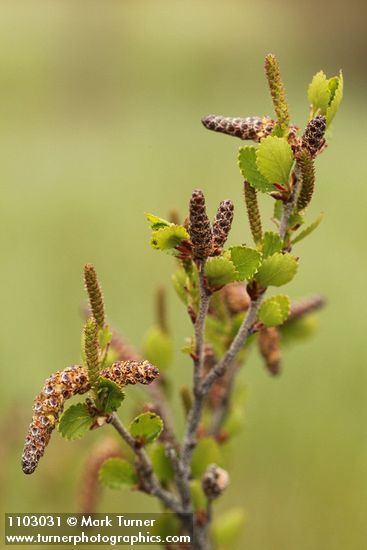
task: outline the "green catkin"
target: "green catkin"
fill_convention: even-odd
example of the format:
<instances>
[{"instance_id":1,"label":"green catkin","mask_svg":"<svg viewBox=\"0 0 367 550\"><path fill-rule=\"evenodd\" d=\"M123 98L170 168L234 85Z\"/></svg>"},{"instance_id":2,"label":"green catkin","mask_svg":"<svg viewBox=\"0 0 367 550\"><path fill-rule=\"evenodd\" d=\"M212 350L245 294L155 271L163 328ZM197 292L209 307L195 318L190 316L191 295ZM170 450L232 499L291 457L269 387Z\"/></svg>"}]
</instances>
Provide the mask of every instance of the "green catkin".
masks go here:
<instances>
[{"instance_id":1,"label":"green catkin","mask_svg":"<svg viewBox=\"0 0 367 550\"><path fill-rule=\"evenodd\" d=\"M92 387L94 387L98 381L100 366L99 355L98 332L98 326L94 318L87 319L84 329L84 351L86 363L88 371L89 380Z\"/></svg>"},{"instance_id":2,"label":"green catkin","mask_svg":"<svg viewBox=\"0 0 367 550\"><path fill-rule=\"evenodd\" d=\"M211 224L206 212L204 193L200 190L194 190L190 199L189 212L189 230L190 238L192 243L194 259L202 260L210 256L213 246L213 238Z\"/></svg>"},{"instance_id":3,"label":"green catkin","mask_svg":"<svg viewBox=\"0 0 367 550\"><path fill-rule=\"evenodd\" d=\"M63 410L65 401L77 394L84 394L91 389L91 385L87 369L78 365L74 365L52 375L46 380L41 392L37 396L34 402L32 420L26 438L22 458L22 469L25 474L33 474L50 440L52 432L56 426ZM159 377L159 370L147 361L125 361L115 363L101 370L100 376L111 380L121 386L140 384L149 384Z\"/></svg>"},{"instance_id":4,"label":"green catkin","mask_svg":"<svg viewBox=\"0 0 367 550\"><path fill-rule=\"evenodd\" d=\"M244 193L245 201L251 232L254 240L257 245L262 239L262 230L261 217L257 200L257 195L256 190L252 187L248 181L244 181Z\"/></svg>"},{"instance_id":5,"label":"green catkin","mask_svg":"<svg viewBox=\"0 0 367 550\"><path fill-rule=\"evenodd\" d=\"M97 276L94 266L91 264L86 264L84 268L84 276L85 284L87 291L89 299L90 307L92 314L96 321L99 328L103 328L105 323L105 315L103 295Z\"/></svg>"},{"instance_id":6,"label":"green catkin","mask_svg":"<svg viewBox=\"0 0 367 550\"><path fill-rule=\"evenodd\" d=\"M314 161L311 155L305 150L302 150L297 161L301 177L301 187L299 195L297 201L297 209L302 210L306 208L309 204L312 198L314 190L315 182L315 176Z\"/></svg>"},{"instance_id":7,"label":"green catkin","mask_svg":"<svg viewBox=\"0 0 367 550\"><path fill-rule=\"evenodd\" d=\"M231 227L233 219L234 209L233 203L229 199L221 202L218 208L216 216L214 220L212 228L213 232L213 239L214 251L212 251L216 254L220 254L224 245L227 240Z\"/></svg>"},{"instance_id":8,"label":"green catkin","mask_svg":"<svg viewBox=\"0 0 367 550\"><path fill-rule=\"evenodd\" d=\"M288 105L286 97L284 85L281 77L279 64L276 58L273 54L268 54L265 59L265 71L275 112L277 116L279 129L280 128L284 134L287 132L290 120Z\"/></svg>"}]
</instances>

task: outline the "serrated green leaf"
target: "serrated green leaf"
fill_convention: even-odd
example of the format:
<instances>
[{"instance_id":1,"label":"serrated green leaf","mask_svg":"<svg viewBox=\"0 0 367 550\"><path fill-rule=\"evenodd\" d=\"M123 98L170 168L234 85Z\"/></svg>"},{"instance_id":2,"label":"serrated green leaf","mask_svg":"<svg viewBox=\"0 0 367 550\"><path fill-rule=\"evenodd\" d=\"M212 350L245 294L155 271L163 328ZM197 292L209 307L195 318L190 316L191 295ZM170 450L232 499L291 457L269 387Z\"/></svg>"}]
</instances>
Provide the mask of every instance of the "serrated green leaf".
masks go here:
<instances>
[{"instance_id":1,"label":"serrated green leaf","mask_svg":"<svg viewBox=\"0 0 367 550\"><path fill-rule=\"evenodd\" d=\"M331 98L331 91L329 86L329 82L326 77L323 71L319 71L319 72L315 74L309 86L308 91L308 100L312 107L313 113L315 113L319 110L321 114L325 115Z\"/></svg>"},{"instance_id":2,"label":"serrated green leaf","mask_svg":"<svg viewBox=\"0 0 367 550\"><path fill-rule=\"evenodd\" d=\"M200 439L193 453L192 458L191 466L192 476L196 478L200 478L205 472L207 468L210 464L216 464L223 467L224 465L223 461L223 457L219 446L215 439L211 437L206 437L201 439Z\"/></svg>"},{"instance_id":3,"label":"serrated green leaf","mask_svg":"<svg viewBox=\"0 0 367 550\"><path fill-rule=\"evenodd\" d=\"M110 414L118 409L125 397L124 393L120 386L113 381L106 378L101 377L98 382L97 397L98 395L98 405L101 410L106 413Z\"/></svg>"},{"instance_id":4,"label":"serrated green leaf","mask_svg":"<svg viewBox=\"0 0 367 550\"><path fill-rule=\"evenodd\" d=\"M269 182L286 185L288 184L290 173L294 160L292 150L286 138L282 138L275 136L268 136L261 141L256 152L256 161L258 169Z\"/></svg>"},{"instance_id":5,"label":"serrated green leaf","mask_svg":"<svg viewBox=\"0 0 367 550\"><path fill-rule=\"evenodd\" d=\"M215 543L215 547L227 550L232 550L236 548L242 533L246 518L243 510L239 508L235 508L219 515L215 520L212 526L212 537Z\"/></svg>"},{"instance_id":6,"label":"serrated green leaf","mask_svg":"<svg viewBox=\"0 0 367 550\"><path fill-rule=\"evenodd\" d=\"M323 218L323 214L320 214L316 220L297 235L292 241L293 245L298 242L305 238L313 232L320 224Z\"/></svg>"},{"instance_id":7,"label":"serrated green leaf","mask_svg":"<svg viewBox=\"0 0 367 550\"><path fill-rule=\"evenodd\" d=\"M265 232L263 237L262 244L262 253L264 258L272 255L277 252L281 252L283 246L282 241L278 233L272 232Z\"/></svg>"},{"instance_id":8,"label":"serrated green leaf","mask_svg":"<svg viewBox=\"0 0 367 550\"><path fill-rule=\"evenodd\" d=\"M261 287L265 288L269 286L281 286L291 281L297 272L298 264L296 260L292 255L288 254L275 253L264 260L259 268L255 278Z\"/></svg>"},{"instance_id":9,"label":"serrated green leaf","mask_svg":"<svg viewBox=\"0 0 367 550\"><path fill-rule=\"evenodd\" d=\"M168 227L164 227L160 229L153 231L151 239L151 246L155 249L165 251L169 251L175 248L183 240L189 239L189 234L183 226L177 225L171 225Z\"/></svg>"},{"instance_id":10,"label":"serrated green leaf","mask_svg":"<svg viewBox=\"0 0 367 550\"><path fill-rule=\"evenodd\" d=\"M165 370L171 365L173 357L173 341L169 334L164 332L157 326L153 326L148 331L145 336L143 343L143 353L145 358L161 370Z\"/></svg>"},{"instance_id":11,"label":"serrated green leaf","mask_svg":"<svg viewBox=\"0 0 367 550\"><path fill-rule=\"evenodd\" d=\"M288 318L290 309L290 301L288 296L284 295L279 295L266 299L268 300L264 301L259 310L258 315L259 320L267 327L272 327L280 325Z\"/></svg>"},{"instance_id":12,"label":"serrated green leaf","mask_svg":"<svg viewBox=\"0 0 367 550\"><path fill-rule=\"evenodd\" d=\"M154 230L160 229L168 226L172 225L171 223L164 219L150 213L145 213L145 216L147 220L151 225L151 229Z\"/></svg>"},{"instance_id":13,"label":"serrated green leaf","mask_svg":"<svg viewBox=\"0 0 367 550\"><path fill-rule=\"evenodd\" d=\"M253 277L261 261L261 254L255 249L249 247L243 246L235 246L230 249L230 254L231 260L235 268L238 273L237 279L236 280L240 281L249 280Z\"/></svg>"},{"instance_id":14,"label":"serrated green leaf","mask_svg":"<svg viewBox=\"0 0 367 550\"><path fill-rule=\"evenodd\" d=\"M208 284L211 289L215 289L220 288L225 285L236 280L238 276L237 272L234 265L231 260L223 256L219 256L217 257L209 258L205 265L205 275L207 279Z\"/></svg>"},{"instance_id":15,"label":"serrated green leaf","mask_svg":"<svg viewBox=\"0 0 367 550\"><path fill-rule=\"evenodd\" d=\"M103 349L111 342L113 335L109 327L107 326L104 327L98 331L98 339L100 347Z\"/></svg>"},{"instance_id":16,"label":"serrated green leaf","mask_svg":"<svg viewBox=\"0 0 367 550\"><path fill-rule=\"evenodd\" d=\"M246 146L239 149L238 161L241 173L246 180L257 190L261 192L270 192L275 190L273 183L269 182L259 171L256 163L256 148L252 146Z\"/></svg>"},{"instance_id":17,"label":"serrated green leaf","mask_svg":"<svg viewBox=\"0 0 367 550\"><path fill-rule=\"evenodd\" d=\"M107 487L113 489L120 489L124 487L134 486L138 481L136 473L132 465L127 460L119 458L108 458L102 465L99 471L99 480Z\"/></svg>"},{"instance_id":18,"label":"serrated green leaf","mask_svg":"<svg viewBox=\"0 0 367 550\"><path fill-rule=\"evenodd\" d=\"M339 77L335 77L329 81L330 86L331 90L331 95L332 97L329 105L326 111L327 127L330 125L336 114L338 110L342 100L343 96L343 75L341 71L340 72Z\"/></svg>"},{"instance_id":19,"label":"serrated green leaf","mask_svg":"<svg viewBox=\"0 0 367 550\"><path fill-rule=\"evenodd\" d=\"M207 507L207 498L204 493L202 486L201 481L196 479L190 481L190 493L193 504L194 512L204 511Z\"/></svg>"},{"instance_id":20,"label":"serrated green leaf","mask_svg":"<svg viewBox=\"0 0 367 550\"><path fill-rule=\"evenodd\" d=\"M174 475L174 471L172 465L171 460L166 456L165 447L162 443L157 442L153 444L150 450L150 456L152 463L154 472L158 479L163 483L169 482L173 479Z\"/></svg>"},{"instance_id":21,"label":"serrated green leaf","mask_svg":"<svg viewBox=\"0 0 367 550\"><path fill-rule=\"evenodd\" d=\"M147 444L152 442L158 438L161 433L163 429L163 422L161 418L156 414L151 412L147 412L138 416L132 421L130 425L129 430L132 436L142 442L142 444Z\"/></svg>"},{"instance_id":22,"label":"serrated green leaf","mask_svg":"<svg viewBox=\"0 0 367 550\"><path fill-rule=\"evenodd\" d=\"M77 403L79 404L72 405L62 414L58 426L58 430L63 437L69 440L74 440L79 439L85 435L92 425L94 421L90 415L87 406L83 403Z\"/></svg>"}]
</instances>

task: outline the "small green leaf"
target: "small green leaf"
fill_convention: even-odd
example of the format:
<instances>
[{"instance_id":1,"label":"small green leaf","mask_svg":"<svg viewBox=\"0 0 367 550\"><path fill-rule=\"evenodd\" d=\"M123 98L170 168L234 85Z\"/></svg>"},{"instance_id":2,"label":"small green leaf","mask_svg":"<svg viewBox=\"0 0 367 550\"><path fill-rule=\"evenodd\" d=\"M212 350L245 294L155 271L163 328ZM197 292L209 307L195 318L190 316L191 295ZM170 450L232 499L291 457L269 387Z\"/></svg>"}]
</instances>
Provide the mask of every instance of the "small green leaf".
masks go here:
<instances>
[{"instance_id":1,"label":"small green leaf","mask_svg":"<svg viewBox=\"0 0 367 550\"><path fill-rule=\"evenodd\" d=\"M257 166L256 161L256 148L252 146L246 146L241 148L240 147L238 161L241 173L246 180L257 190L264 193L273 191L275 190L274 185L265 178L260 172Z\"/></svg>"},{"instance_id":2,"label":"small green leaf","mask_svg":"<svg viewBox=\"0 0 367 550\"><path fill-rule=\"evenodd\" d=\"M156 519L154 520L154 524L150 530L155 536L159 536L162 541L166 540L170 537L180 534L180 521L177 516L171 513L166 512L156 515Z\"/></svg>"},{"instance_id":3,"label":"small green leaf","mask_svg":"<svg viewBox=\"0 0 367 550\"><path fill-rule=\"evenodd\" d=\"M174 472L172 464L169 458L166 456L165 447L162 443L155 442L150 450L150 456L152 463L154 472L158 479L163 483L168 482L172 480L174 476Z\"/></svg>"},{"instance_id":4,"label":"small green leaf","mask_svg":"<svg viewBox=\"0 0 367 550\"><path fill-rule=\"evenodd\" d=\"M207 507L207 499L202 488L201 482L198 479L190 481L190 492L193 504L194 512L204 511Z\"/></svg>"},{"instance_id":5,"label":"small green leaf","mask_svg":"<svg viewBox=\"0 0 367 550\"><path fill-rule=\"evenodd\" d=\"M238 274L232 261L222 255L217 257L209 258L205 265L205 274L210 288L215 289L220 288L225 285L236 280L238 276Z\"/></svg>"},{"instance_id":6,"label":"small green leaf","mask_svg":"<svg viewBox=\"0 0 367 550\"><path fill-rule=\"evenodd\" d=\"M173 286L178 296L185 305L188 305L188 289L189 283L188 278L186 272L181 266L172 276L172 280Z\"/></svg>"},{"instance_id":7,"label":"small green leaf","mask_svg":"<svg viewBox=\"0 0 367 550\"><path fill-rule=\"evenodd\" d=\"M282 241L280 237L277 233L271 232L265 232L263 238L262 245L262 249L263 257L266 258L271 255L282 250Z\"/></svg>"},{"instance_id":8,"label":"small green leaf","mask_svg":"<svg viewBox=\"0 0 367 550\"><path fill-rule=\"evenodd\" d=\"M189 234L183 226L177 225L171 225L168 227L164 227L160 229L153 231L151 239L151 246L155 249L164 251L168 251L174 249L183 240L189 239Z\"/></svg>"},{"instance_id":9,"label":"small green leaf","mask_svg":"<svg viewBox=\"0 0 367 550\"><path fill-rule=\"evenodd\" d=\"M315 113L319 110L321 114L325 115L328 106L331 98L331 92L328 81L324 72L320 71L315 74L309 86L308 91L308 100L312 107L313 113Z\"/></svg>"},{"instance_id":10,"label":"small green leaf","mask_svg":"<svg viewBox=\"0 0 367 550\"><path fill-rule=\"evenodd\" d=\"M285 344L287 345L299 341L307 340L313 336L317 330L318 326L318 316L314 314L308 314L303 317L288 322L281 326L281 331L282 345Z\"/></svg>"},{"instance_id":11,"label":"small green leaf","mask_svg":"<svg viewBox=\"0 0 367 550\"><path fill-rule=\"evenodd\" d=\"M274 211L273 215L275 219L280 221L282 217L283 211L283 202L279 200L276 200L274 204Z\"/></svg>"},{"instance_id":12,"label":"small green leaf","mask_svg":"<svg viewBox=\"0 0 367 550\"><path fill-rule=\"evenodd\" d=\"M227 550L232 550L236 548L242 533L246 518L243 510L239 508L235 508L219 515L215 520L212 527L212 536L215 543L215 547Z\"/></svg>"},{"instance_id":13,"label":"small green leaf","mask_svg":"<svg viewBox=\"0 0 367 550\"><path fill-rule=\"evenodd\" d=\"M201 439L200 439L193 453L192 458L191 468L193 477L198 478L202 476L205 472L207 468L210 464L216 464L223 467L223 459L220 448L218 444L213 437L206 437Z\"/></svg>"},{"instance_id":14,"label":"small green leaf","mask_svg":"<svg viewBox=\"0 0 367 550\"><path fill-rule=\"evenodd\" d=\"M259 268L255 278L261 287L265 288L269 286L281 286L291 281L297 272L298 264L295 258L289 254L276 253L264 259L264 260Z\"/></svg>"},{"instance_id":15,"label":"small green leaf","mask_svg":"<svg viewBox=\"0 0 367 550\"><path fill-rule=\"evenodd\" d=\"M326 112L327 126L330 125L338 110L342 100L343 96L343 75L341 71L340 72L339 77L335 77L329 81L329 85L331 92L331 100Z\"/></svg>"},{"instance_id":16,"label":"small green leaf","mask_svg":"<svg viewBox=\"0 0 367 550\"><path fill-rule=\"evenodd\" d=\"M256 160L258 169L269 182L287 185L288 183L293 162L293 155L292 150L286 138L282 138L275 136L268 136L260 142L256 155Z\"/></svg>"},{"instance_id":17,"label":"small green leaf","mask_svg":"<svg viewBox=\"0 0 367 550\"><path fill-rule=\"evenodd\" d=\"M227 416L223 424L222 430L224 434L228 437L233 437L240 433L243 429L245 424L245 411L243 406L232 406L232 407Z\"/></svg>"},{"instance_id":18,"label":"small green leaf","mask_svg":"<svg viewBox=\"0 0 367 550\"><path fill-rule=\"evenodd\" d=\"M153 326L148 331L145 336L143 344L143 352L145 358L161 370L167 369L171 364L173 357L173 344L171 336L164 332L157 326Z\"/></svg>"},{"instance_id":19,"label":"small green leaf","mask_svg":"<svg viewBox=\"0 0 367 550\"><path fill-rule=\"evenodd\" d=\"M124 399L125 395L120 386L113 381L106 378L101 377L98 382L97 397L98 395L98 405L104 413L110 414L118 409Z\"/></svg>"},{"instance_id":20,"label":"small green leaf","mask_svg":"<svg viewBox=\"0 0 367 550\"><path fill-rule=\"evenodd\" d=\"M104 462L99 471L99 480L107 487L113 489L120 489L124 487L134 486L138 481L136 473L132 465L127 460L119 458L109 458Z\"/></svg>"},{"instance_id":21,"label":"small green leaf","mask_svg":"<svg viewBox=\"0 0 367 550\"><path fill-rule=\"evenodd\" d=\"M131 423L129 429L132 436L140 441L144 444L150 443L157 439L161 433L163 429L163 422L161 418L156 414L151 412L146 412L136 417Z\"/></svg>"},{"instance_id":22,"label":"small green leaf","mask_svg":"<svg viewBox=\"0 0 367 550\"><path fill-rule=\"evenodd\" d=\"M290 309L290 301L288 296L284 295L279 295L266 299L268 300L264 301L259 310L258 317L261 322L267 327L271 327L281 325L288 318Z\"/></svg>"},{"instance_id":23,"label":"small green leaf","mask_svg":"<svg viewBox=\"0 0 367 550\"><path fill-rule=\"evenodd\" d=\"M230 254L232 263L234 264L235 268L238 273L237 280L239 281L250 280L254 275L261 261L261 254L255 249L249 247L243 246L235 246L230 249Z\"/></svg>"},{"instance_id":24,"label":"small green leaf","mask_svg":"<svg viewBox=\"0 0 367 550\"><path fill-rule=\"evenodd\" d=\"M113 335L109 327L107 326L106 326L99 330L98 335L98 339L100 347L103 349L111 342Z\"/></svg>"},{"instance_id":25,"label":"small green leaf","mask_svg":"<svg viewBox=\"0 0 367 550\"><path fill-rule=\"evenodd\" d=\"M313 232L320 224L323 218L323 214L320 214L316 220L297 235L292 241L293 245L298 242L305 238Z\"/></svg>"},{"instance_id":26,"label":"small green leaf","mask_svg":"<svg viewBox=\"0 0 367 550\"><path fill-rule=\"evenodd\" d=\"M155 215L149 213L145 213L145 216L147 220L151 225L151 229L154 230L160 229L172 225L171 223L166 220Z\"/></svg>"},{"instance_id":27,"label":"small green leaf","mask_svg":"<svg viewBox=\"0 0 367 550\"><path fill-rule=\"evenodd\" d=\"M63 437L69 440L74 440L79 439L84 436L86 432L90 429L94 421L90 415L87 406L83 403L77 403L79 404L72 405L62 414L58 426L58 430Z\"/></svg>"}]
</instances>

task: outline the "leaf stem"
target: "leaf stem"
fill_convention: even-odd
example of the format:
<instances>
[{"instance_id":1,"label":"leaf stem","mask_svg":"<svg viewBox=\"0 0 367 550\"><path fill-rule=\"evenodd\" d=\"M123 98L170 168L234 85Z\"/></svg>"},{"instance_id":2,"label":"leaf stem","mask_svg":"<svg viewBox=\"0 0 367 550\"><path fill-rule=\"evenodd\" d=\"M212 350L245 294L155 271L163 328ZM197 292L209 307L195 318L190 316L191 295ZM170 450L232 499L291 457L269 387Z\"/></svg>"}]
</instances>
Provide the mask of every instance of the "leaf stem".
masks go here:
<instances>
[{"instance_id":1,"label":"leaf stem","mask_svg":"<svg viewBox=\"0 0 367 550\"><path fill-rule=\"evenodd\" d=\"M150 459L144 448L138 445L136 440L122 423L116 413L112 413L109 418L109 423L112 425L122 438L134 452L139 462L138 467L141 481L143 485L143 489L149 494L157 497L170 509L179 515L182 515L183 510L177 498L171 493L162 487L159 481L154 474L152 464Z\"/></svg>"}]
</instances>

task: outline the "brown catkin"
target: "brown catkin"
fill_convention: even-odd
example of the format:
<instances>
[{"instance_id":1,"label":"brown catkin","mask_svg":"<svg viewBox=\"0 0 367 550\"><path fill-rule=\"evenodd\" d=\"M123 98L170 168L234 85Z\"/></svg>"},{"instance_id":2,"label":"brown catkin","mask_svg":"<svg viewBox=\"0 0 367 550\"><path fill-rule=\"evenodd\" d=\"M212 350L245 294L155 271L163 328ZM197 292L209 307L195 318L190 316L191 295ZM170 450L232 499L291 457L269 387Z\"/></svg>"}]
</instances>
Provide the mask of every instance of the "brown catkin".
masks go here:
<instances>
[{"instance_id":1,"label":"brown catkin","mask_svg":"<svg viewBox=\"0 0 367 550\"><path fill-rule=\"evenodd\" d=\"M97 442L95 446L92 448L84 465L82 477L80 483L78 497L78 512L84 514L92 514L96 512L101 493L102 486L99 480L99 471L102 465L107 459L117 457L124 457L121 448L117 441L110 437Z\"/></svg>"},{"instance_id":2,"label":"brown catkin","mask_svg":"<svg viewBox=\"0 0 367 550\"><path fill-rule=\"evenodd\" d=\"M41 391L37 396L34 402L32 419L25 442L22 458L22 468L24 473L29 474L33 473L37 466L40 459L43 455L53 430L57 424L66 400L77 394L84 394L90 390L90 383L87 369L81 366L74 365L52 375L47 379ZM159 376L159 370L147 361L126 361L124 362L117 362L101 371L100 375L113 381L122 386L139 383L149 384Z\"/></svg>"},{"instance_id":3,"label":"brown catkin","mask_svg":"<svg viewBox=\"0 0 367 550\"><path fill-rule=\"evenodd\" d=\"M214 248L213 252L216 254L220 254L224 245L227 240L231 227L233 219L234 211L234 207L232 201L226 200L221 202L219 206L214 220L212 229L213 231L213 242Z\"/></svg>"},{"instance_id":4,"label":"brown catkin","mask_svg":"<svg viewBox=\"0 0 367 550\"><path fill-rule=\"evenodd\" d=\"M251 232L254 240L256 244L260 242L262 238L262 230L261 217L257 199L257 194L256 190L252 187L248 181L244 181L244 196Z\"/></svg>"},{"instance_id":5,"label":"brown catkin","mask_svg":"<svg viewBox=\"0 0 367 550\"><path fill-rule=\"evenodd\" d=\"M209 115L202 118L202 123L207 129L239 138L243 140L250 140L258 142L263 138L271 134L275 124L274 120L268 117L247 117L243 118L233 117L226 117L219 115Z\"/></svg>"},{"instance_id":6,"label":"brown catkin","mask_svg":"<svg viewBox=\"0 0 367 550\"><path fill-rule=\"evenodd\" d=\"M84 350L86 363L88 371L88 375L90 383L92 387L96 384L99 376L99 369L100 365L99 356L98 331L98 327L96 322L94 318L91 318L86 321L84 328Z\"/></svg>"},{"instance_id":7,"label":"brown catkin","mask_svg":"<svg viewBox=\"0 0 367 550\"><path fill-rule=\"evenodd\" d=\"M325 298L321 296L312 296L293 303L291 305L290 312L285 324L290 323L295 320L299 319L310 313L316 311L321 308L325 305Z\"/></svg>"},{"instance_id":8,"label":"brown catkin","mask_svg":"<svg viewBox=\"0 0 367 550\"><path fill-rule=\"evenodd\" d=\"M304 149L299 155L297 160L297 164L299 168L301 179L301 187L299 195L297 201L297 209L302 210L306 208L309 204L312 198L314 190L315 182L315 176L314 161L310 154Z\"/></svg>"},{"instance_id":9,"label":"brown catkin","mask_svg":"<svg viewBox=\"0 0 367 550\"><path fill-rule=\"evenodd\" d=\"M189 212L189 233L193 248L193 255L195 259L201 260L210 256L213 246L213 241L211 224L206 212L204 193L200 190L194 190L190 199Z\"/></svg>"},{"instance_id":10,"label":"brown catkin","mask_svg":"<svg viewBox=\"0 0 367 550\"><path fill-rule=\"evenodd\" d=\"M281 365L281 361L280 338L279 330L275 327L270 327L268 328L264 328L260 330L259 335L258 343L260 352L264 360L265 364L267 368L271 374L275 375L279 374Z\"/></svg>"},{"instance_id":11,"label":"brown catkin","mask_svg":"<svg viewBox=\"0 0 367 550\"><path fill-rule=\"evenodd\" d=\"M284 85L281 77L279 64L276 58L273 54L268 54L265 59L265 71L275 112L277 116L279 126L283 132L287 131L288 129L290 119Z\"/></svg>"},{"instance_id":12,"label":"brown catkin","mask_svg":"<svg viewBox=\"0 0 367 550\"><path fill-rule=\"evenodd\" d=\"M103 328L105 322L105 318L104 303L102 291L100 286L94 266L91 264L86 264L84 268L84 275L85 285L88 293L90 306L91 311L97 323L98 327Z\"/></svg>"},{"instance_id":13,"label":"brown catkin","mask_svg":"<svg viewBox=\"0 0 367 550\"><path fill-rule=\"evenodd\" d=\"M316 155L324 143L324 137L326 129L326 117L322 115L318 115L309 121L306 127L301 139L301 147L307 151L312 157L316 156Z\"/></svg>"}]
</instances>

